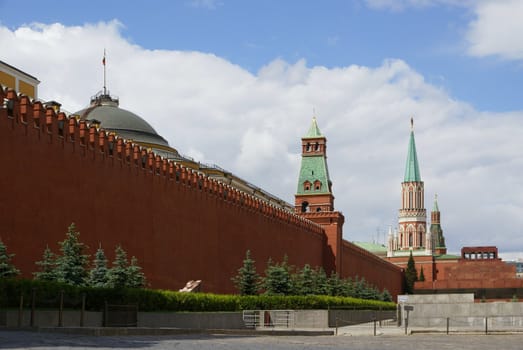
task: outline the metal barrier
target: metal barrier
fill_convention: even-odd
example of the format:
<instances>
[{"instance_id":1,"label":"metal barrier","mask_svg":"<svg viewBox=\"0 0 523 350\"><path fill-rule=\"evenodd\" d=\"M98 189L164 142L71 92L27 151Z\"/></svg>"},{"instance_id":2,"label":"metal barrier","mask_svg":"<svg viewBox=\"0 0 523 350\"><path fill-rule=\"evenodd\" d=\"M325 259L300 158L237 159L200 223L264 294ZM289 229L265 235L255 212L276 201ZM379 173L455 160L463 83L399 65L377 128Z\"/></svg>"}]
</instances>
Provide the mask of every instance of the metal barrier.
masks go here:
<instances>
[{"instance_id":1,"label":"metal barrier","mask_svg":"<svg viewBox=\"0 0 523 350\"><path fill-rule=\"evenodd\" d=\"M447 333L472 332L488 334L490 333L513 332L523 332L523 315L504 315L502 316L470 316L448 317L433 317L421 318L417 317L414 325L413 323L414 328L428 330L443 331Z\"/></svg>"},{"instance_id":2,"label":"metal barrier","mask_svg":"<svg viewBox=\"0 0 523 350\"><path fill-rule=\"evenodd\" d=\"M251 328L295 328L295 310L244 310L242 317L246 327Z\"/></svg>"}]
</instances>

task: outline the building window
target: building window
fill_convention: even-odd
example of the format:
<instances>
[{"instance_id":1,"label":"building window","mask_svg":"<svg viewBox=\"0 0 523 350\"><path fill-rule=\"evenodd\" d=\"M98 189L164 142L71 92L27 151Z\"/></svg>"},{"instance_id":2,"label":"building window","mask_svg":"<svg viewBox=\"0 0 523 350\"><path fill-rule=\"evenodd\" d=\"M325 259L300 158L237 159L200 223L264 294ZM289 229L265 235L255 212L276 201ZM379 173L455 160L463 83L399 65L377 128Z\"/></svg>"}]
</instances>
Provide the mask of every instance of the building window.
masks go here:
<instances>
[{"instance_id":1,"label":"building window","mask_svg":"<svg viewBox=\"0 0 523 350\"><path fill-rule=\"evenodd\" d=\"M306 146L306 151L309 152L311 151L311 147L310 143L307 143Z\"/></svg>"},{"instance_id":2,"label":"building window","mask_svg":"<svg viewBox=\"0 0 523 350\"><path fill-rule=\"evenodd\" d=\"M305 191L309 191L311 188L311 183L309 181L305 181L307 182L304 182L304 189Z\"/></svg>"},{"instance_id":3,"label":"building window","mask_svg":"<svg viewBox=\"0 0 523 350\"><path fill-rule=\"evenodd\" d=\"M320 147L318 142L316 142L315 145L315 151L319 151Z\"/></svg>"},{"instance_id":4,"label":"building window","mask_svg":"<svg viewBox=\"0 0 523 350\"><path fill-rule=\"evenodd\" d=\"M314 189L317 191L321 190L322 184L319 180L316 180L314 183Z\"/></svg>"},{"instance_id":5,"label":"building window","mask_svg":"<svg viewBox=\"0 0 523 350\"><path fill-rule=\"evenodd\" d=\"M306 201L305 201L301 203L301 212L304 213L309 211L309 203Z\"/></svg>"}]
</instances>

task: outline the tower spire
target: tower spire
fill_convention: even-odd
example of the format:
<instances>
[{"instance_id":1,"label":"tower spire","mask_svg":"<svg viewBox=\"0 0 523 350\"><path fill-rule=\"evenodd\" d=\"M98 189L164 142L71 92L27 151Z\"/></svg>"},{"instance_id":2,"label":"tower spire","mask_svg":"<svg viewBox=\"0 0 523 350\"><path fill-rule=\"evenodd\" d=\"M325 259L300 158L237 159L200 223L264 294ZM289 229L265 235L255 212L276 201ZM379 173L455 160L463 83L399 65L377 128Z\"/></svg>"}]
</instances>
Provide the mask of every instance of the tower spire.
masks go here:
<instances>
[{"instance_id":1,"label":"tower spire","mask_svg":"<svg viewBox=\"0 0 523 350\"><path fill-rule=\"evenodd\" d=\"M405 171L404 182L421 182L421 176L419 168L418 159L417 155L414 135L413 126L413 118L411 118L411 130L409 142L407 159Z\"/></svg>"}]
</instances>

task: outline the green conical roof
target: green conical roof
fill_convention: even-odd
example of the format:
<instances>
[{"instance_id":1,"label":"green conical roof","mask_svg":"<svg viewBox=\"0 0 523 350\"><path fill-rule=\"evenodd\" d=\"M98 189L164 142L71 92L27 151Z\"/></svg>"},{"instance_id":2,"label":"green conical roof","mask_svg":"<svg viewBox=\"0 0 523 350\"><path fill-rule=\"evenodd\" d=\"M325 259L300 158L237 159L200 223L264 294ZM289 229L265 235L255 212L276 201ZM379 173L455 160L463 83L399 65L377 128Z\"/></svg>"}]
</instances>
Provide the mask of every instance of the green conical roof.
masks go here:
<instances>
[{"instance_id":1,"label":"green conical roof","mask_svg":"<svg viewBox=\"0 0 523 350\"><path fill-rule=\"evenodd\" d=\"M320 154L315 156L310 156L302 157L299 177L297 190L297 194L330 194L330 181L326 158ZM304 187L305 182L309 182L311 188L307 191ZM318 190L314 185L317 180L322 184Z\"/></svg>"},{"instance_id":2,"label":"green conical roof","mask_svg":"<svg viewBox=\"0 0 523 350\"><path fill-rule=\"evenodd\" d=\"M410 138L409 143L407 159L405 173L404 182L421 182L421 177L419 168L417 155L414 136L414 131L412 130L410 134Z\"/></svg>"},{"instance_id":3,"label":"green conical roof","mask_svg":"<svg viewBox=\"0 0 523 350\"><path fill-rule=\"evenodd\" d=\"M307 133L303 138L312 138L323 137L323 136L320 131L315 117L313 117L311 125Z\"/></svg>"},{"instance_id":4,"label":"green conical roof","mask_svg":"<svg viewBox=\"0 0 523 350\"><path fill-rule=\"evenodd\" d=\"M435 212L439 212L439 209L437 201L437 195L436 193L434 201L433 210L431 211Z\"/></svg>"}]
</instances>

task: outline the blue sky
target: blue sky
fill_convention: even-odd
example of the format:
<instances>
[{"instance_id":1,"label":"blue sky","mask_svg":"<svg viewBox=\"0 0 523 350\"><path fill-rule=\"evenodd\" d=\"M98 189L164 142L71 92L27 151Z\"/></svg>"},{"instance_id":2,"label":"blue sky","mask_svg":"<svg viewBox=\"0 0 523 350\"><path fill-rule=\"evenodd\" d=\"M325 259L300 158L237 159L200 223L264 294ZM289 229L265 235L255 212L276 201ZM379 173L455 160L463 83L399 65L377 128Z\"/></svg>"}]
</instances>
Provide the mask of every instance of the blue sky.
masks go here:
<instances>
[{"instance_id":1,"label":"blue sky","mask_svg":"<svg viewBox=\"0 0 523 350\"><path fill-rule=\"evenodd\" d=\"M475 18L470 6L457 6L452 3L428 1L431 5L406 6L400 10L390 7L377 8L362 0L302 1L296 0L280 1L268 0L264 1L212 0L151 1L146 3L137 1L26 1L0 0L1 23L11 28L34 22L50 23L59 22L69 26L118 19L123 25L122 34L132 42L146 49L191 50L213 53L253 72L279 56L290 63L305 57L308 65L333 67L351 64L378 66L384 59L399 58L424 75L427 81L446 90L454 97L468 102L483 110L504 111L523 108L521 92L513 87L523 84L523 67L520 63L493 56L479 58L468 55L465 35L470 21ZM406 4L410 1L397 1Z\"/></svg>"},{"instance_id":2,"label":"blue sky","mask_svg":"<svg viewBox=\"0 0 523 350\"><path fill-rule=\"evenodd\" d=\"M497 245L502 253L523 258L523 98L523 40L523 0L477 0L232 1L226 0L139 1L26 1L0 0L0 59L39 78L39 98L61 102L65 110L73 112L86 107L90 97L102 88L102 53L107 49L108 88L120 98L120 106L145 118L175 149L205 163L215 163L293 204L300 161L300 137L307 131L314 108L320 129L328 138L328 159L337 209L345 214L344 238L353 241L384 241L389 227L396 227L411 118L415 119L416 142L422 178L425 182L425 206L430 211L436 192L442 214L442 224L449 251L458 252L462 246Z\"/></svg>"}]
</instances>

